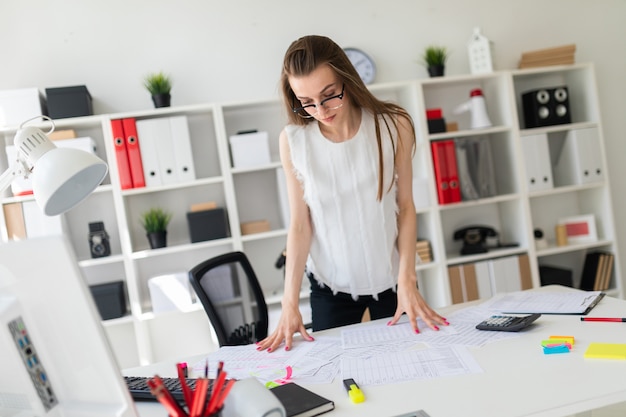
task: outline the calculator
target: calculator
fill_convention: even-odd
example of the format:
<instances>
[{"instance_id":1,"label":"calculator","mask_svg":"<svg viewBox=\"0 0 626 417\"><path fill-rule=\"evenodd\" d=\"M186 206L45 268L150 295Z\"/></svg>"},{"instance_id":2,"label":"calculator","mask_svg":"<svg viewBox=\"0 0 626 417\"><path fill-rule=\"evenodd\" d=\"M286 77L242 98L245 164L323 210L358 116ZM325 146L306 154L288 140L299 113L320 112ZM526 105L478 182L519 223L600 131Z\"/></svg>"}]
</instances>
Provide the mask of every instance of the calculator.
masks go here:
<instances>
[{"instance_id":1,"label":"calculator","mask_svg":"<svg viewBox=\"0 0 626 417\"><path fill-rule=\"evenodd\" d=\"M507 331L514 332L522 330L534 322L534 321L542 315L538 313L524 316L494 315L478 324L476 328L480 330L501 331Z\"/></svg>"}]
</instances>

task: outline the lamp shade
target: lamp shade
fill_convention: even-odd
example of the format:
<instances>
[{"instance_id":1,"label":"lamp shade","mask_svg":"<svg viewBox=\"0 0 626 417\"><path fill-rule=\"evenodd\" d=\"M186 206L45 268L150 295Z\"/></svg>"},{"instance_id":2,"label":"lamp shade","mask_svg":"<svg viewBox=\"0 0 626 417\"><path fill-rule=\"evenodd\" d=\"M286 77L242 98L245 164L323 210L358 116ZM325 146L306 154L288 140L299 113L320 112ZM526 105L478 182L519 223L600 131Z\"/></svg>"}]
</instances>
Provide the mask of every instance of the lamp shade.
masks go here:
<instances>
[{"instance_id":1,"label":"lamp shade","mask_svg":"<svg viewBox=\"0 0 626 417\"><path fill-rule=\"evenodd\" d=\"M71 148L55 148L47 152L38 159L32 173L33 193L38 204L47 216L52 216L60 214L70 209L85 199L103 180L107 172L107 165L99 158L87 152Z\"/></svg>"},{"instance_id":2,"label":"lamp shade","mask_svg":"<svg viewBox=\"0 0 626 417\"><path fill-rule=\"evenodd\" d=\"M38 204L47 216L52 216L60 214L70 209L85 199L102 181L106 175L108 170L106 163L96 156L82 150L71 148L57 148L42 131L34 127L25 127L17 132L14 142L25 162L32 172L33 193Z\"/></svg>"}]
</instances>

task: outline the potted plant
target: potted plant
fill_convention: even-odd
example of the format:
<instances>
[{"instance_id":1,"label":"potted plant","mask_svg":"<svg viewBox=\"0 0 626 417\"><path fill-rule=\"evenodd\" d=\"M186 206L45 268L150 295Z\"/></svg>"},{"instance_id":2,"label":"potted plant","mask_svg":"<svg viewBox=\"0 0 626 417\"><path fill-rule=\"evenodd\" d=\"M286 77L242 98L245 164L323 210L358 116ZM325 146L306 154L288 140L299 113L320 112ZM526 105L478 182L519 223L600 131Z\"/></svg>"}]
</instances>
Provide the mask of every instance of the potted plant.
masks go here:
<instances>
[{"instance_id":1,"label":"potted plant","mask_svg":"<svg viewBox=\"0 0 626 417\"><path fill-rule=\"evenodd\" d=\"M148 74L144 79L144 86L151 94L154 105L156 108L163 107L169 107L171 98L170 92L172 86L172 82L170 77L162 72Z\"/></svg>"},{"instance_id":2,"label":"potted plant","mask_svg":"<svg viewBox=\"0 0 626 417\"><path fill-rule=\"evenodd\" d=\"M444 75L445 65L448 58L448 52L446 48L441 46L429 45L424 51L422 56L422 60L424 64L427 68L428 72L431 77L442 76Z\"/></svg>"},{"instance_id":3,"label":"potted plant","mask_svg":"<svg viewBox=\"0 0 626 417\"><path fill-rule=\"evenodd\" d=\"M152 208L141 214L141 222L146 232L150 245L151 249L166 247L167 227L172 217L171 213L167 212L160 208Z\"/></svg>"}]
</instances>

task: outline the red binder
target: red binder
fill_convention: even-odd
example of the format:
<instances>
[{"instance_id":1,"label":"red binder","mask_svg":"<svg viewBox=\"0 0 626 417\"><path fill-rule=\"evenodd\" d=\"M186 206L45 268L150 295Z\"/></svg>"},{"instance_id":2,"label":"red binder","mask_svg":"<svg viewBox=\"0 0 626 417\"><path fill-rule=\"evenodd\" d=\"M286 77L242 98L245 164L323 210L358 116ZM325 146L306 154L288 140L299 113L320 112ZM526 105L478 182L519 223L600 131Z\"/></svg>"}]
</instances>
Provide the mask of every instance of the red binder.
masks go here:
<instances>
[{"instance_id":1,"label":"red binder","mask_svg":"<svg viewBox=\"0 0 626 417\"><path fill-rule=\"evenodd\" d=\"M460 202L462 200L460 187L456 155L455 140L445 140L445 155L448 184L448 203Z\"/></svg>"},{"instance_id":2,"label":"red binder","mask_svg":"<svg viewBox=\"0 0 626 417\"><path fill-rule=\"evenodd\" d=\"M126 141L126 147L127 151L131 177L134 189L135 188L145 187L145 182L138 135L135 122L135 118L126 118L122 120Z\"/></svg>"},{"instance_id":3,"label":"red binder","mask_svg":"<svg viewBox=\"0 0 626 417\"><path fill-rule=\"evenodd\" d=\"M449 188L445 157L445 145L444 141L433 141L431 144L431 150L435 177L439 204L446 204L449 199Z\"/></svg>"},{"instance_id":4,"label":"red binder","mask_svg":"<svg viewBox=\"0 0 626 417\"><path fill-rule=\"evenodd\" d=\"M133 186L127 152L126 143L122 121L123 120L117 119L115 120L111 120L111 125L113 137L115 153L120 181L120 185L122 189L128 189L133 188Z\"/></svg>"}]
</instances>

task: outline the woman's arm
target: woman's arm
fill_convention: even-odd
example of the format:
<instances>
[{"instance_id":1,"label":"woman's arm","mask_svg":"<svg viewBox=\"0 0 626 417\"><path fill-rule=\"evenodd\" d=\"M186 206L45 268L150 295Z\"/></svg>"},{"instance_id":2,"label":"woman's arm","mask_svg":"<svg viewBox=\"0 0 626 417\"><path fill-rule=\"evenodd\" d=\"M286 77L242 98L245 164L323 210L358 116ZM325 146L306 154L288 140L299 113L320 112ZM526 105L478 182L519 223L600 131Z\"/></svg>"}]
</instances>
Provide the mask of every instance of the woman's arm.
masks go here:
<instances>
[{"instance_id":1,"label":"woman's arm","mask_svg":"<svg viewBox=\"0 0 626 417\"><path fill-rule=\"evenodd\" d=\"M258 350L275 351L284 340L285 350L289 350L292 345L294 333L299 332L306 340L314 340L305 329L299 307L299 299L306 260L309 252L312 233L311 223L308 208L303 199L303 189L294 172L290 154L290 149L286 133L284 129L280 136L280 155L286 179L290 213L290 221L287 238L285 271L284 294L282 300L282 310L278 325L275 331L265 339L258 343Z\"/></svg>"},{"instance_id":2,"label":"woman's arm","mask_svg":"<svg viewBox=\"0 0 626 417\"><path fill-rule=\"evenodd\" d=\"M398 231L397 243L399 254L398 299L398 307L396 313L389 324L395 324L405 312L416 333L419 332L417 324L417 316L421 317L427 325L436 330L438 329L437 324L448 325L447 321L430 308L417 289L417 278L415 268L417 230L416 213L413 200L412 189L412 163L414 139L411 125L405 117L398 117L398 131L399 137L397 141L396 156L397 191L398 213L397 217Z\"/></svg>"}]
</instances>

